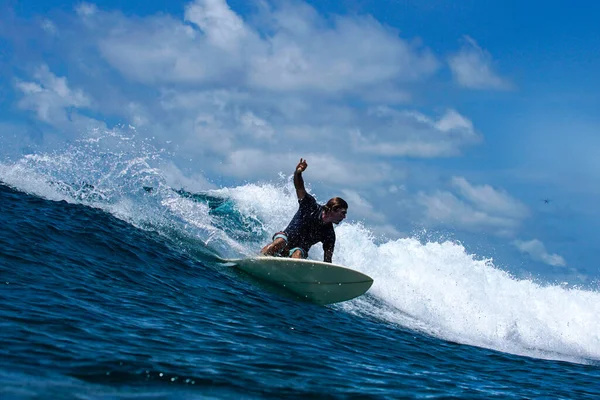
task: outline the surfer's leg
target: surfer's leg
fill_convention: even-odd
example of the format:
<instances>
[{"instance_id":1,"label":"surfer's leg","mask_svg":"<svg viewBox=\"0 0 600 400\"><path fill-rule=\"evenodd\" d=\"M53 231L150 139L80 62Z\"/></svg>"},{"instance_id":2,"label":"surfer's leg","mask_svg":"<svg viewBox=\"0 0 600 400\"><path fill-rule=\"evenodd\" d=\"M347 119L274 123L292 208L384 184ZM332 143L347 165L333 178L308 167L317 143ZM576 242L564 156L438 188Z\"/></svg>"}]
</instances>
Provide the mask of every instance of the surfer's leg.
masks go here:
<instances>
[{"instance_id":1,"label":"surfer's leg","mask_svg":"<svg viewBox=\"0 0 600 400\"><path fill-rule=\"evenodd\" d=\"M273 256L280 255L281 251L287 246L287 237L281 232L276 234L275 234L273 238L273 242L263 247L260 253L266 256Z\"/></svg>"}]
</instances>

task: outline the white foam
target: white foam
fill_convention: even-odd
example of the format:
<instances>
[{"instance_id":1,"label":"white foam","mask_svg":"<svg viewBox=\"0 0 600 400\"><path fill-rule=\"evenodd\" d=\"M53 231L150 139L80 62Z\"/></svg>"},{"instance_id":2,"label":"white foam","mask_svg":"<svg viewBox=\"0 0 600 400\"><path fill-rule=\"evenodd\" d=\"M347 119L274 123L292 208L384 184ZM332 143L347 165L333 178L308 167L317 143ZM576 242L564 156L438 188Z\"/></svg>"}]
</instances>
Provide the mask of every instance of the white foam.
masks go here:
<instances>
[{"instance_id":1,"label":"white foam","mask_svg":"<svg viewBox=\"0 0 600 400\"><path fill-rule=\"evenodd\" d=\"M224 188L208 192L220 197L230 198L236 202L237 209L244 215L259 219L263 224L263 229L267 232L276 232L284 229L297 209L298 205L295 192L290 182L281 182L279 186L268 184L259 185L255 184L250 184L243 186L231 188Z\"/></svg>"},{"instance_id":2,"label":"white foam","mask_svg":"<svg viewBox=\"0 0 600 400\"><path fill-rule=\"evenodd\" d=\"M55 201L63 200L72 202L73 200L63 193L62 193L55 187L48 183L47 177L32 170L26 165L22 163L14 164L0 164L0 181L12 187L28 193L34 194L40 197Z\"/></svg>"},{"instance_id":3,"label":"white foam","mask_svg":"<svg viewBox=\"0 0 600 400\"><path fill-rule=\"evenodd\" d=\"M543 286L528 280L518 280L494 265L492 260L467 253L463 246L451 241L421 243L419 239L411 238L377 243L369 230L360 224L344 222L336 228L337 242L333 262L356 269L373 277L375 282L368 296L340 305L341 309L368 315L412 329L419 330L446 340L529 356L575 361L600 360L600 293L551 285ZM278 187L269 185L253 185L221 190L222 194L234 198L241 212L258 216L263 222L266 230L273 233L284 228L297 208L294 189L289 184ZM322 259L321 246L314 246L309 253L312 259Z\"/></svg>"},{"instance_id":4,"label":"white foam","mask_svg":"<svg viewBox=\"0 0 600 400\"><path fill-rule=\"evenodd\" d=\"M518 280L498 268L488 259L480 259L466 252L462 245L451 242L421 244L417 239L402 239L375 246L362 229L347 224L338 230L340 262L371 275L375 281L370 293L388 306L380 313L381 307L362 303L361 310L388 321L424 331L447 340L509 352L547 358L572 359L600 359L600 293L549 285L543 286L527 280Z\"/></svg>"}]
</instances>

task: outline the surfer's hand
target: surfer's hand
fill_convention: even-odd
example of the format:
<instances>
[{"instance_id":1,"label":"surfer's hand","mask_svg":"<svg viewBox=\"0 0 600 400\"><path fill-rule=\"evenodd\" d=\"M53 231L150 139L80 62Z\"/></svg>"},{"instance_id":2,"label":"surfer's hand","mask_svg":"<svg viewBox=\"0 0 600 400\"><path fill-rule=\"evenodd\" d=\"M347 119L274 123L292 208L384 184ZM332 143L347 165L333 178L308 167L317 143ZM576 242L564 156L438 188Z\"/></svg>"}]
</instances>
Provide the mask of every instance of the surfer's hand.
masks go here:
<instances>
[{"instance_id":1,"label":"surfer's hand","mask_svg":"<svg viewBox=\"0 0 600 400\"><path fill-rule=\"evenodd\" d=\"M305 171L307 167L307 161L301 158L299 163L296 168L296 173L301 173Z\"/></svg>"}]
</instances>

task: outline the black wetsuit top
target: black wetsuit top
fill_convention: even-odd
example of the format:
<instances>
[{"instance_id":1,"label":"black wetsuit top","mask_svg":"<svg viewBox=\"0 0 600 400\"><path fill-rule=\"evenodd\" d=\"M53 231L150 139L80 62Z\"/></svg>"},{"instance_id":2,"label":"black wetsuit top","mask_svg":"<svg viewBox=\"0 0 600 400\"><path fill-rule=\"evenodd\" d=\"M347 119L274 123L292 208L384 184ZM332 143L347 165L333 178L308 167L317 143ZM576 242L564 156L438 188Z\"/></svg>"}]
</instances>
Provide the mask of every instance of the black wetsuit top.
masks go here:
<instances>
[{"instance_id":1,"label":"black wetsuit top","mask_svg":"<svg viewBox=\"0 0 600 400\"><path fill-rule=\"evenodd\" d=\"M336 238L332 223L323 223L321 217L324 207L318 204L313 196L307 193L299 203L299 208L290 223L284 231L288 239L288 248L291 249L298 247L302 248L307 255L311 246L318 242L323 242L324 249L328 247L333 248L335 244Z\"/></svg>"}]
</instances>

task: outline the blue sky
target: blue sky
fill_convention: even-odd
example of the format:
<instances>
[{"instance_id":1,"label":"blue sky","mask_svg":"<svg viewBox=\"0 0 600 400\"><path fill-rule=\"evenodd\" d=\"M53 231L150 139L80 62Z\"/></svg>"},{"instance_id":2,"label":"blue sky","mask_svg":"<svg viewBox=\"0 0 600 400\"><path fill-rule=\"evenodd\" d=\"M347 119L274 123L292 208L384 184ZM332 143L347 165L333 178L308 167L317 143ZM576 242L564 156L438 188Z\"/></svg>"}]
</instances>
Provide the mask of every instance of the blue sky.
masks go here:
<instances>
[{"instance_id":1,"label":"blue sky","mask_svg":"<svg viewBox=\"0 0 600 400\"><path fill-rule=\"evenodd\" d=\"M395 239L423 226L432 231L451 232L481 256L494 256L500 263L545 276L588 284L599 278L596 260L600 166L596 153L600 140L600 60L597 21L600 5L588 1L583 8L564 1L537 2L497 1L280 1L198 0L192 1L8 2L0 6L0 134L5 162L32 148L49 149L95 128L110 129L117 123L129 124L173 153L173 162L187 181L198 181L197 188L276 180L279 172L290 173L300 157L308 158L307 179L321 200L340 194L351 203L350 219L361 220L376 233Z\"/></svg>"}]
</instances>

